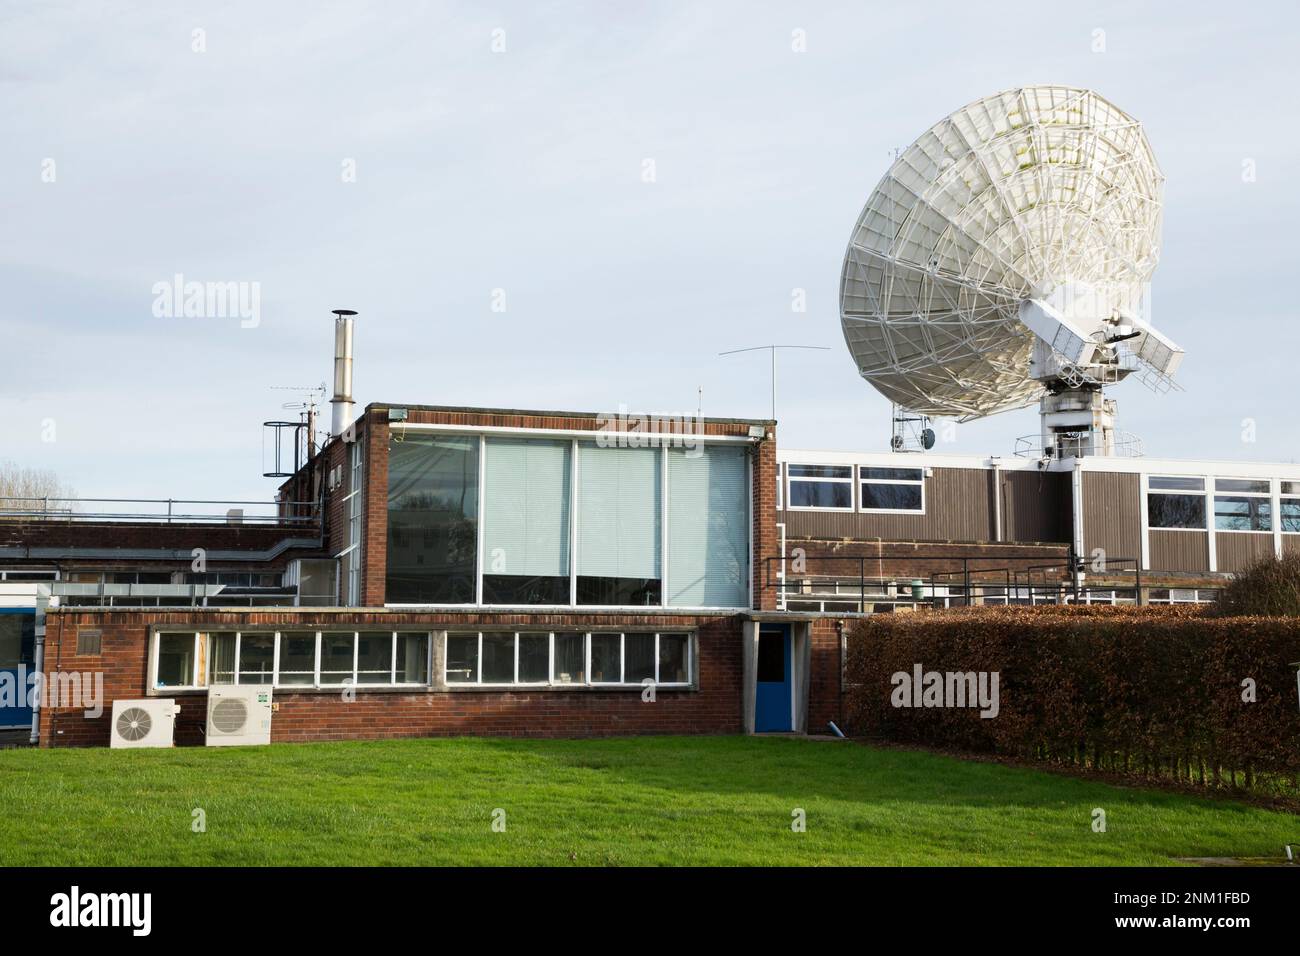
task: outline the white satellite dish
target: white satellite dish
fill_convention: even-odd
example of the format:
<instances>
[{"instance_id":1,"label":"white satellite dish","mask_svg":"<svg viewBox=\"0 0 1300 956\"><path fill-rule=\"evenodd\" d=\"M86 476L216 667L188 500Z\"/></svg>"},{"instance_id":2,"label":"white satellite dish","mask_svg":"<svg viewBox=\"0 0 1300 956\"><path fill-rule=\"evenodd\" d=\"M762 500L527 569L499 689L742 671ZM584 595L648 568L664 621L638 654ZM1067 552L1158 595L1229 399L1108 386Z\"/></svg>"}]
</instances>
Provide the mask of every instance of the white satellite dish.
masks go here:
<instances>
[{"instance_id":1,"label":"white satellite dish","mask_svg":"<svg viewBox=\"0 0 1300 956\"><path fill-rule=\"evenodd\" d=\"M1101 389L1135 371L1158 391L1169 388L1184 352L1150 326L1146 288L1159 256L1163 177L1139 122L1090 90L1044 85L1006 91L973 102L938 123L900 154L866 203L848 246L841 278L841 321L847 343L862 376L891 401L916 414L972 419L1042 402L1041 453L1051 455L1114 453L1114 403L1104 398Z\"/></svg>"}]
</instances>

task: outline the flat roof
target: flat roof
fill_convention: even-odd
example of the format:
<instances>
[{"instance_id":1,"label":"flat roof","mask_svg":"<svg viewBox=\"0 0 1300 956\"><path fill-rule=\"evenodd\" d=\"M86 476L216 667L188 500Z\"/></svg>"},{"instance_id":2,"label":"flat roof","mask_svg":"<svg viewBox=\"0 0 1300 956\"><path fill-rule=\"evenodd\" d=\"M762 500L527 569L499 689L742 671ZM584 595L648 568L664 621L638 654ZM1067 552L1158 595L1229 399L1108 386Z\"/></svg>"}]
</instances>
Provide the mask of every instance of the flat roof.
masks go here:
<instances>
[{"instance_id":1,"label":"flat roof","mask_svg":"<svg viewBox=\"0 0 1300 956\"><path fill-rule=\"evenodd\" d=\"M666 419L671 418L697 420L710 424L734 424L774 426L778 423L773 419L756 419L732 417L696 417L683 412L673 413L634 411L627 409L618 409L599 411L552 410L546 409L434 405L384 402L371 402L365 409L401 409L458 414L482 414L551 417L597 418L601 416L620 416Z\"/></svg>"}]
</instances>

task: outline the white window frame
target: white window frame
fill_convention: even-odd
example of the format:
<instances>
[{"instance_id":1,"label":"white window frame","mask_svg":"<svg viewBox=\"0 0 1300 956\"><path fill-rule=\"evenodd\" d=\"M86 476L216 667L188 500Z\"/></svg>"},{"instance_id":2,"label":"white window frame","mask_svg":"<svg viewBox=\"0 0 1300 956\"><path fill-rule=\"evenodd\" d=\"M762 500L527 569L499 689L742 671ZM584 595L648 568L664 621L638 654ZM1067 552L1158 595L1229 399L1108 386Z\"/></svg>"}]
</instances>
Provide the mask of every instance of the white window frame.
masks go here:
<instances>
[{"instance_id":1,"label":"white window frame","mask_svg":"<svg viewBox=\"0 0 1300 956\"><path fill-rule=\"evenodd\" d=\"M434 634L426 631L391 630L389 682L357 684L357 676L360 630L333 629L302 630L294 629L283 631L272 629L254 628L247 631L222 629L193 631L162 628L153 633L149 658L149 691L155 695L176 691L208 690L213 686L270 686L278 690L335 690L349 686L363 690L392 687L425 688L432 686L433 649ZM192 680L197 679L201 645L206 643L207 653L202 655L204 683L158 686L158 665L162 637L192 634L194 642ZM245 633L251 636L273 635L273 667L271 684L240 684L242 640ZM310 636L314 638L314 665L311 683L282 684L280 670L282 639ZM339 683L321 684L321 660L323 635L327 634L352 634L352 669L350 677ZM396 664L397 640L404 635L425 637L425 681L397 681ZM235 635L234 684L214 685L212 679L212 654L211 637L214 633ZM365 629L383 634L385 628Z\"/></svg>"},{"instance_id":2,"label":"white window frame","mask_svg":"<svg viewBox=\"0 0 1300 956\"><path fill-rule=\"evenodd\" d=\"M629 632L605 630L585 631L573 629L545 631L534 629L514 630L514 680L510 682L487 682L483 680L482 661L483 638L485 634L509 633L501 630L490 629L486 631L447 631L442 636L445 643L453 637L476 636L477 644L474 681L453 681L448 678L449 659L444 646L442 682L447 688L522 689L558 689L580 687L607 688L643 688L644 682L627 683L626 678L626 636L630 633L636 636L653 635L654 687L669 689L687 689L693 686L695 643L698 635L689 630L642 631L638 630ZM557 681L555 673L555 652L557 635L580 633L583 638L584 678L583 682ZM543 636L548 638L548 678L543 681L520 681L519 661L521 636ZM619 681L593 681L591 667L593 636L617 636L619 640ZM685 641L685 659L686 681L660 681L660 660L661 638L666 635L683 637Z\"/></svg>"},{"instance_id":3,"label":"white window frame","mask_svg":"<svg viewBox=\"0 0 1300 956\"><path fill-rule=\"evenodd\" d=\"M913 468L907 467L897 468L889 466L857 465L857 486L856 490L858 511L864 514L891 514L920 516L926 514L926 468L922 467ZM921 509L896 509L870 508L865 505L865 495L861 492L864 484L887 485L901 485L918 486L921 490ZM884 479L864 477L865 473L876 468L889 468L893 470L915 471L920 473L920 479Z\"/></svg>"},{"instance_id":4,"label":"white window frame","mask_svg":"<svg viewBox=\"0 0 1300 956\"><path fill-rule=\"evenodd\" d=\"M1212 479L1197 475L1182 475L1153 474L1145 476L1146 492L1143 501L1143 509L1147 514L1147 532L1152 530L1201 533L1213 530L1213 505L1211 499L1213 494L1210 490ZM1190 497L1200 497L1203 502L1204 523L1202 527L1168 527L1151 524L1149 512L1149 497L1154 494L1163 495L1182 495ZM1150 481L1161 479L1188 480L1201 480L1203 488L1199 490L1183 489L1151 488Z\"/></svg>"},{"instance_id":5,"label":"white window frame","mask_svg":"<svg viewBox=\"0 0 1300 956\"><path fill-rule=\"evenodd\" d=\"M1280 522L1280 502L1273 492L1273 483L1272 479L1229 477L1216 477L1211 480L1212 490L1208 492L1207 511L1207 522L1211 530L1216 533L1267 535L1272 536ZM1230 498L1241 497L1264 500L1269 502L1270 527L1266 529L1241 529L1219 528L1217 524L1217 500L1220 497ZM1266 485L1265 491L1218 491L1218 481L1252 481Z\"/></svg>"},{"instance_id":6,"label":"white window frame","mask_svg":"<svg viewBox=\"0 0 1300 956\"><path fill-rule=\"evenodd\" d=\"M857 501L857 496L855 488L857 472L852 464L836 463L785 462L785 470L791 493L786 509L790 511L823 512L833 512L850 513L854 511ZM850 503L847 507L831 506L799 506L793 504L793 486L795 482L813 482L848 485L850 493ZM790 469L802 467L817 468L843 468L848 470L848 477L803 477L790 474Z\"/></svg>"}]
</instances>

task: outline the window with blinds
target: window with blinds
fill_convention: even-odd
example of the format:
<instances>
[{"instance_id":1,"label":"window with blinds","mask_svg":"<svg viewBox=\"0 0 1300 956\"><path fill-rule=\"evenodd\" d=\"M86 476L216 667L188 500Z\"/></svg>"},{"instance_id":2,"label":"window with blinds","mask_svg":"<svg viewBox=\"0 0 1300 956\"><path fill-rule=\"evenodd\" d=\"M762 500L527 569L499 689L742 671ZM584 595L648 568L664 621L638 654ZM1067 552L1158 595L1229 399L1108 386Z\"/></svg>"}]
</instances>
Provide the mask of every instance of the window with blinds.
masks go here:
<instances>
[{"instance_id":1,"label":"window with blinds","mask_svg":"<svg viewBox=\"0 0 1300 956\"><path fill-rule=\"evenodd\" d=\"M662 511L661 448L600 447L594 443L579 443L577 603L588 605L660 605L662 596L662 550L661 529Z\"/></svg>"},{"instance_id":2,"label":"window with blinds","mask_svg":"<svg viewBox=\"0 0 1300 956\"><path fill-rule=\"evenodd\" d=\"M697 607L743 607L748 604L749 526L747 460L745 448L705 445L693 450L668 449L668 572L667 603L672 606Z\"/></svg>"},{"instance_id":3,"label":"window with blinds","mask_svg":"<svg viewBox=\"0 0 1300 956\"><path fill-rule=\"evenodd\" d=\"M570 598L570 544L571 442L512 439L488 439L485 444L484 479L484 534L483 603L509 605L569 604Z\"/></svg>"}]
</instances>

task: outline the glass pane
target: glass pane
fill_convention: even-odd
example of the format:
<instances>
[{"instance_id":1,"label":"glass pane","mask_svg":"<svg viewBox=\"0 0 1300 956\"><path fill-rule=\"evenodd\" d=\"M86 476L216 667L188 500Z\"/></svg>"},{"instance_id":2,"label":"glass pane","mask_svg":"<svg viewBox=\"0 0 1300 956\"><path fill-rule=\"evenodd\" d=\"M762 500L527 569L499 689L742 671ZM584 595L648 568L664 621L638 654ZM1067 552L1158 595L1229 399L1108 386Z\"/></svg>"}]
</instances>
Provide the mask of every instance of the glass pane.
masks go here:
<instances>
[{"instance_id":1,"label":"glass pane","mask_svg":"<svg viewBox=\"0 0 1300 956\"><path fill-rule=\"evenodd\" d=\"M195 637L192 632L182 634L159 634L157 675L156 686L165 687L192 686L194 678L194 649Z\"/></svg>"},{"instance_id":2,"label":"glass pane","mask_svg":"<svg viewBox=\"0 0 1300 956\"><path fill-rule=\"evenodd\" d=\"M1215 496L1215 527L1219 530L1271 531L1271 499L1241 496Z\"/></svg>"},{"instance_id":3,"label":"glass pane","mask_svg":"<svg viewBox=\"0 0 1300 956\"><path fill-rule=\"evenodd\" d=\"M449 683L472 683L477 681L478 667L478 633L447 634L446 666L445 680Z\"/></svg>"},{"instance_id":4,"label":"glass pane","mask_svg":"<svg viewBox=\"0 0 1300 956\"><path fill-rule=\"evenodd\" d=\"M274 634L241 633L239 653L239 684L271 684L273 680L274 654Z\"/></svg>"},{"instance_id":5,"label":"glass pane","mask_svg":"<svg viewBox=\"0 0 1300 956\"><path fill-rule=\"evenodd\" d=\"M569 600L570 547L571 443L551 440L491 439L486 442L484 508L484 602L506 604L567 604Z\"/></svg>"},{"instance_id":6,"label":"glass pane","mask_svg":"<svg viewBox=\"0 0 1300 956\"><path fill-rule=\"evenodd\" d=\"M792 478L798 477L807 478L829 478L852 479L852 466L790 464L787 467L788 476Z\"/></svg>"},{"instance_id":7,"label":"glass pane","mask_svg":"<svg viewBox=\"0 0 1300 956\"><path fill-rule=\"evenodd\" d=\"M620 657L621 634L593 633L591 637L591 682L596 683L617 683L621 680Z\"/></svg>"},{"instance_id":8,"label":"glass pane","mask_svg":"<svg viewBox=\"0 0 1300 956\"><path fill-rule=\"evenodd\" d=\"M851 483L837 482L792 481L790 481L790 507L826 508L840 508L847 509L852 507L852 487Z\"/></svg>"},{"instance_id":9,"label":"glass pane","mask_svg":"<svg viewBox=\"0 0 1300 956\"><path fill-rule=\"evenodd\" d=\"M706 607L745 607L748 603L749 537L750 533L747 452L744 448L705 446L697 452L675 449L668 450L668 604L675 606Z\"/></svg>"},{"instance_id":10,"label":"glass pane","mask_svg":"<svg viewBox=\"0 0 1300 956\"><path fill-rule=\"evenodd\" d=\"M658 603L661 573L662 452L657 448L601 447L593 443L579 444L578 535L577 569L580 576L578 600L580 604L637 604ZM623 594L632 582L646 582L643 594ZM593 581L617 582L593 588ZM656 600L647 600L653 592Z\"/></svg>"},{"instance_id":11,"label":"glass pane","mask_svg":"<svg viewBox=\"0 0 1300 956\"><path fill-rule=\"evenodd\" d=\"M860 478L865 479L904 481L914 481L919 482L923 480L923 471L919 469L881 468L860 468Z\"/></svg>"},{"instance_id":12,"label":"glass pane","mask_svg":"<svg viewBox=\"0 0 1300 956\"><path fill-rule=\"evenodd\" d=\"M485 684L494 684L513 683L515 674L514 649L515 637L514 633L484 633L482 640L482 675L481 682Z\"/></svg>"},{"instance_id":13,"label":"glass pane","mask_svg":"<svg viewBox=\"0 0 1300 956\"><path fill-rule=\"evenodd\" d=\"M384 631L360 632L358 639L357 660L357 684L386 684L391 682L392 646L392 633Z\"/></svg>"},{"instance_id":14,"label":"glass pane","mask_svg":"<svg viewBox=\"0 0 1300 956\"><path fill-rule=\"evenodd\" d=\"M519 683L532 683L547 682L549 678L549 666L550 638L549 634L520 634L519 639Z\"/></svg>"},{"instance_id":15,"label":"glass pane","mask_svg":"<svg viewBox=\"0 0 1300 956\"><path fill-rule=\"evenodd\" d=\"M479 439L469 437L408 435L402 441L391 440L389 453L386 600L392 603L471 603L475 602Z\"/></svg>"},{"instance_id":16,"label":"glass pane","mask_svg":"<svg viewBox=\"0 0 1300 956\"><path fill-rule=\"evenodd\" d=\"M1185 477L1153 476L1148 479L1149 488L1153 490L1179 490L1204 491L1204 479L1196 477Z\"/></svg>"},{"instance_id":17,"label":"glass pane","mask_svg":"<svg viewBox=\"0 0 1300 956\"><path fill-rule=\"evenodd\" d=\"M624 638L624 656L625 654L623 682L641 684L646 678L653 680L655 676L655 642L653 634L626 634Z\"/></svg>"},{"instance_id":18,"label":"glass pane","mask_svg":"<svg viewBox=\"0 0 1300 956\"><path fill-rule=\"evenodd\" d=\"M1206 528L1205 517L1205 501L1204 496L1176 494L1148 494L1148 523L1151 528L1173 528L1202 529Z\"/></svg>"},{"instance_id":19,"label":"glass pane","mask_svg":"<svg viewBox=\"0 0 1300 956\"><path fill-rule=\"evenodd\" d=\"M660 579L628 578L614 578L579 576L577 580L578 605L656 606L661 604L662 583Z\"/></svg>"},{"instance_id":20,"label":"glass pane","mask_svg":"<svg viewBox=\"0 0 1300 956\"><path fill-rule=\"evenodd\" d=\"M1215 490L1220 491L1251 492L1265 494L1270 494L1270 482L1266 480L1236 479L1215 479Z\"/></svg>"},{"instance_id":21,"label":"glass pane","mask_svg":"<svg viewBox=\"0 0 1300 956\"><path fill-rule=\"evenodd\" d=\"M235 656L236 636L235 632L210 633L208 640L210 659L210 684L235 684Z\"/></svg>"},{"instance_id":22,"label":"glass pane","mask_svg":"<svg viewBox=\"0 0 1300 956\"><path fill-rule=\"evenodd\" d=\"M429 634L398 634L397 639L396 677L397 683L428 684L428 658Z\"/></svg>"},{"instance_id":23,"label":"glass pane","mask_svg":"<svg viewBox=\"0 0 1300 956\"><path fill-rule=\"evenodd\" d=\"M351 682L353 678L353 656L355 637L354 633L327 633L321 635L320 683L324 685Z\"/></svg>"},{"instance_id":24,"label":"glass pane","mask_svg":"<svg viewBox=\"0 0 1300 956\"><path fill-rule=\"evenodd\" d=\"M660 634L659 639L659 670L658 681L663 684L676 683L687 683L689 679L687 663L687 648L688 634Z\"/></svg>"},{"instance_id":25,"label":"glass pane","mask_svg":"<svg viewBox=\"0 0 1300 956\"><path fill-rule=\"evenodd\" d=\"M910 484L887 484L863 483L861 489L863 510L907 510L920 512L922 508L922 486Z\"/></svg>"},{"instance_id":26,"label":"glass pane","mask_svg":"<svg viewBox=\"0 0 1300 956\"><path fill-rule=\"evenodd\" d=\"M278 683L290 685L312 685L315 681L315 648L316 640L314 634L280 634L280 651L279 670L277 678Z\"/></svg>"},{"instance_id":27,"label":"glass pane","mask_svg":"<svg viewBox=\"0 0 1300 956\"><path fill-rule=\"evenodd\" d=\"M1281 513L1281 527L1284 532L1300 532L1300 499L1281 499L1280 503Z\"/></svg>"},{"instance_id":28,"label":"glass pane","mask_svg":"<svg viewBox=\"0 0 1300 956\"><path fill-rule=\"evenodd\" d=\"M1300 495L1300 481L1282 481L1280 490L1283 495Z\"/></svg>"},{"instance_id":29,"label":"glass pane","mask_svg":"<svg viewBox=\"0 0 1300 956\"><path fill-rule=\"evenodd\" d=\"M556 683L575 684L586 683L585 666L585 634L561 633L554 636L555 648L554 679Z\"/></svg>"}]
</instances>

